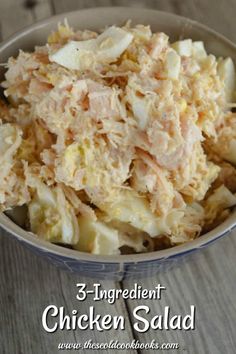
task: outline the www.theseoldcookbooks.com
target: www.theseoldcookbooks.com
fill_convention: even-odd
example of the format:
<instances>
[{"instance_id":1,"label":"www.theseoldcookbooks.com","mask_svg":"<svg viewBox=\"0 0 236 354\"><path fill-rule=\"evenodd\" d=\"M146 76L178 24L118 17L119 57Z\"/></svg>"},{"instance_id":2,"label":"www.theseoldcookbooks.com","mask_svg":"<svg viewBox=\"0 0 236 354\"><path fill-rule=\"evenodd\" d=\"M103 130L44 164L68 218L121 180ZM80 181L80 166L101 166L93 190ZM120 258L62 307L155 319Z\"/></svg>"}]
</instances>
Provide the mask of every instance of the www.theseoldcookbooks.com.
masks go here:
<instances>
[{"instance_id":1,"label":"www.theseoldcookbooks.com","mask_svg":"<svg viewBox=\"0 0 236 354\"><path fill-rule=\"evenodd\" d=\"M132 289L103 289L99 283L94 284L92 289L87 289L87 285L82 283L76 284L77 290L76 299L80 302L85 301L88 296L93 296L94 306L90 306L88 313L80 313L80 309L73 309L70 313L66 313L64 306L58 307L52 304L47 306L43 312L42 317L42 323L43 327L46 332L52 333L58 330L90 330L105 331L113 329L118 329L125 330L126 326L126 320L124 316L120 315L113 316L110 314L102 315L96 312L96 302L106 300L110 305L114 304L117 299L121 298L125 299L148 300L160 300L167 290L167 288L158 283L152 290L144 289L141 285L135 284ZM196 310L195 305L190 305L189 311L184 314L179 314L173 313L170 307L166 306L156 313L153 313L148 305L144 304L135 307L132 314L134 318L133 325L134 330L141 332L145 332L150 329L161 330L195 330L195 320Z\"/></svg>"}]
</instances>

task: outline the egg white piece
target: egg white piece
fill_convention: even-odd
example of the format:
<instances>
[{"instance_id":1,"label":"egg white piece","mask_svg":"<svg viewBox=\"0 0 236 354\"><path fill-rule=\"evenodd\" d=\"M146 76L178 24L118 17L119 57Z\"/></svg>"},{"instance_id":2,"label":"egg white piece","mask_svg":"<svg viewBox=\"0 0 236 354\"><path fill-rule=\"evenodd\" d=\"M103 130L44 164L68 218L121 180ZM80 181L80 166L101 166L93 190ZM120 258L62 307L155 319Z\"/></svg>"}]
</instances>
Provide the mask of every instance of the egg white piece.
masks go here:
<instances>
[{"instance_id":1,"label":"egg white piece","mask_svg":"<svg viewBox=\"0 0 236 354\"><path fill-rule=\"evenodd\" d=\"M119 248L121 245L119 239L118 231L115 229L110 227L104 223L100 221L95 221L90 218L80 216L78 220L80 231L80 236L79 241L75 248L85 252L89 252L93 254L97 254L112 255L120 254Z\"/></svg>"},{"instance_id":2,"label":"egg white piece","mask_svg":"<svg viewBox=\"0 0 236 354\"><path fill-rule=\"evenodd\" d=\"M170 79L177 80L179 76L181 67L181 58L178 53L174 50L172 50L168 52L166 58L166 69L167 77Z\"/></svg>"},{"instance_id":3,"label":"egg white piece","mask_svg":"<svg viewBox=\"0 0 236 354\"><path fill-rule=\"evenodd\" d=\"M137 119L139 128L142 130L144 130L147 125L147 123L149 119L149 108L147 102L143 99L140 98L136 96L134 97L133 98L132 104L132 108L135 118Z\"/></svg>"},{"instance_id":4,"label":"egg white piece","mask_svg":"<svg viewBox=\"0 0 236 354\"><path fill-rule=\"evenodd\" d=\"M218 64L218 73L221 79L224 81L225 85L225 90L226 98L228 102L233 102L235 90L236 75L235 74L235 67L232 59L228 57L228 58L220 60Z\"/></svg>"},{"instance_id":5,"label":"egg white piece","mask_svg":"<svg viewBox=\"0 0 236 354\"><path fill-rule=\"evenodd\" d=\"M71 41L57 51L53 54L49 56L50 61L54 62L65 67L69 69L76 70L82 70L90 66L94 62L104 62L109 63L116 60L122 53L126 50L133 39L133 35L123 29L113 26L108 28L100 35L96 39L92 39L83 41Z\"/></svg>"},{"instance_id":6,"label":"egg white piece","mask_svg":"<svg viewBox=\"0 0 236 354\"><path fill-rule=\"evenodd\" d=\"M198 60L205 58L207 55L207 53L205 49L204 44L202 41L193 41L190 39L183 39L185 40L178 41L173 43L171 46L180 56L184 56L188 57L192 56Z\"/></svg>"},{"instance_id":7,"label":"egg white piece","mask_svg":"<svg viewBox=\"0 0 236 354\"><path fill-rule=\"evenodd\" d=\"M193 46L192 45L192 40L190 39L186 39L184 40L178 41L172 44L172 48L181 56L186 56L188 57L192 55L192 50Z\"/></svg>"},{"instance_id":8,"label":"egg white piece","mask_svg":"<svg viewBox=\"0 0 236 354\"><path fill-rule=\"evenodd\" d=\"M222 157L226 160L230 162L231 164L236 165L236 139L232 139L227 146L227 147L228 148L221 152Z\"/></svg>"},{"instance_id":9,"label":"egg white piece","mask_svg":"<svg viewBox=\"0 0 236 354\"><path fill-rule=\"evenodd\" d=\"M207 55L207 53L205 49L204 44L202 41L196 41L192 43L192 45L193 57L197 59L202 59L206 57Z\"/></svg>"}]
</instances>

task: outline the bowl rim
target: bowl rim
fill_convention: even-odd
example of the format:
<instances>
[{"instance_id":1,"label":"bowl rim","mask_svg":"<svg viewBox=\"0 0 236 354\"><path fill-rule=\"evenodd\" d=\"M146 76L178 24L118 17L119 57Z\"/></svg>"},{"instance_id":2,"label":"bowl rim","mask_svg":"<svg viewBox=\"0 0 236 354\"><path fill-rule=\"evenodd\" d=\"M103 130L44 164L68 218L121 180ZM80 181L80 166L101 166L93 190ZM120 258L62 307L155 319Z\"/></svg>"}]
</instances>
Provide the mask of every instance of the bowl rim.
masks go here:
<instances>
[{"instance_id":1,"label":"bowl rim","mask_svg":"<svg viewBox=\"0 0 236 354\"><path fill-rule=\"evenodd\" d=\"M228 233L236 226L236 210L222 223L212 230L199 237L192 241L166 249L157 251L137 254L119 255L95 255L63 247L49 242L39 238L32 233L26 231L11 220L3 213L0 214L0 226L4 229L11 235L15 236L18 240L22 241L47 253L49 252L59 257L64 257L76 261L103 263L119 263L123 264L134 263L138 263L159 260L176 257L188 253L192 252L209 244ZM113 6L115 7L96 7L80 9L51 16L27 26L11 35L0 43L0 53L3 52L20 38L29 34L32 30L36 30L46 26L52 21L57 22L76 13L96 11L96 12L115 11L130 11L130 7ZM160 15L168 15L170 18L177 19L185 23L208 33L219 39L236 51L236 45L230 40L223 35L203 24L191 19L182 16L167 12L149 8L135 7L141 11L156 13Z\"/></svg>"}]
</instances>

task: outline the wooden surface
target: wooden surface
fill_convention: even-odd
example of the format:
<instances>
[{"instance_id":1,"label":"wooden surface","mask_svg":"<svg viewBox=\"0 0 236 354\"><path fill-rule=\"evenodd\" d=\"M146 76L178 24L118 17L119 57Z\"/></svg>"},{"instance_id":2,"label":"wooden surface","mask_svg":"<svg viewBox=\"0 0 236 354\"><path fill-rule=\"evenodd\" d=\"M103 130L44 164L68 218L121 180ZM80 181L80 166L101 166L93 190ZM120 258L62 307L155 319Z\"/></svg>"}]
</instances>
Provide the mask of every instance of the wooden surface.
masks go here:
<instances>
[{"instance_id":1,"label":"wooden surface","mask_svg":"<svg viewBox=\"0 0 236 354\"><path fill-rule=\"evenodd\" d=\"M101 332L93 331L59 331L52 334L46 334L41 325L41 317L44 309L49 303L64 307L68 311L78 307L75 283L84 281L91 288L93 281L57 269L53 266L33 254L7 235L4 231L1 231L0 240L0 353L7 354L51 354L58 353L57 346L59 342L85 342L88 338L98 342L104 342L115 338L123 342L131 342L133 338L147 343L153 339L159 342L178 342L180 346L179 351L169 350L162 353L217 354L236 354L236 257L236 233L230 235L179 265L174 269L162 273L157 277L138 281L144 288L153 289L156 283L160 283L166 286L167 290L161 301L148 301L152 315L163 312L164 306L170 306L175 313L184 313L188 310L190 305L196 305L196 330L187 332L181 331L158 331L150 330L144 334L140 334L132 329L132 310L139 304L147 304L142 300L119 300L112 306L102 301L96 304L96 310L102 315L107 313L126 316L126 331L118 331ZM85 7L117 5L143 6L169 11L192 18L208 25L235 41L236 26L235 22L236 0L219 1L207 0L135 0L39 0L35 1L11 0L0 0L0 36L4 38L26 25L55 13L59 13ZM102 283L103 288L133 288L133 281L125 281L121 284L108 281ZM81 304L82 313L86 313L93 302L89 299ZM79 351L86 354L91 351ZM127 353L136 353L136 351L127 351ZM140 349L137 353L144 353Z\"/></svg>"}]
</instances>

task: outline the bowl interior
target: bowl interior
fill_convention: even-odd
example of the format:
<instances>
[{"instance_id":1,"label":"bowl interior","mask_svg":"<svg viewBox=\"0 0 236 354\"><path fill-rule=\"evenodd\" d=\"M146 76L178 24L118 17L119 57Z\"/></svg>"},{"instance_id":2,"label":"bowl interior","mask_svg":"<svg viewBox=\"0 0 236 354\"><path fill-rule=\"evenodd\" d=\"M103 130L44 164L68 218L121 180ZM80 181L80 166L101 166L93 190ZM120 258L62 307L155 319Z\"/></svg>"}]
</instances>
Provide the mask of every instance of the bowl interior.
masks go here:
<instances>
[{"instance_id":1,"label":"bowl interior","mask_svg":"<svg viewBox=\"0 0 236 354\"><path fill-rule=\"evenodd\" d=\"M133 24L141 24L150 25L153 31L161 31L167 33L172 41L184 38L191 38L194 40L203 40L209 53L213 53L217 56L231 56L235 61L236 57L236 46L231 42L219 34L196 22L176 15L147 9L121 8L114 8L101 8L81 10L59 15L37 23L19 32L3 42L0 48L0 62L5 63L10 56L16 56L19 50L32 51L35 45L41 45L45 44L48 34L57 27L58 22L63 22L66 17L71 26L77 29L83 29L98 30L113 24L121 25L131 18ZM0 214L0 224L11 233L17 237L35 246L57 254L71 257L75 259L81 259L102 261L141 261L153 259L158 259L182 253L201 246L212 241L232 228L236 222L236 213L234 212L226 221L210 232L187 244L168 249L147 254L131 255L124 255L116 257L90 255L58 246L39 239L22 229L17 225L23 225L25 214L24 210L18 208L14 213L10 213L12 218L16 221L16 224L3 214ZM0 65L0 82L4 77L4 68Z\"/></svg>"}]
</instances>

